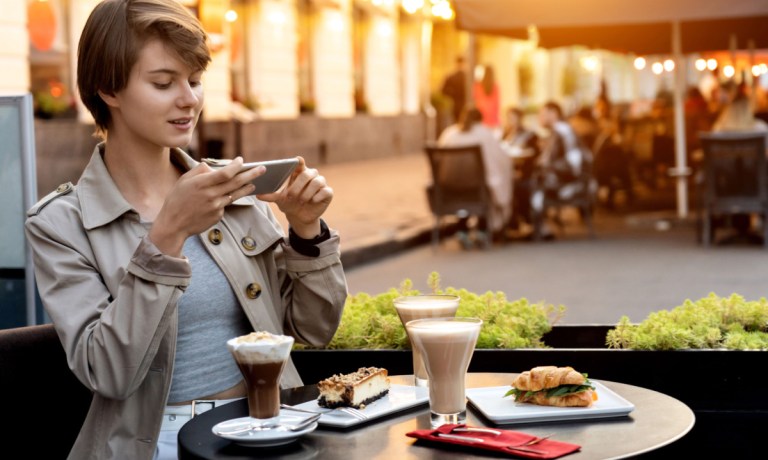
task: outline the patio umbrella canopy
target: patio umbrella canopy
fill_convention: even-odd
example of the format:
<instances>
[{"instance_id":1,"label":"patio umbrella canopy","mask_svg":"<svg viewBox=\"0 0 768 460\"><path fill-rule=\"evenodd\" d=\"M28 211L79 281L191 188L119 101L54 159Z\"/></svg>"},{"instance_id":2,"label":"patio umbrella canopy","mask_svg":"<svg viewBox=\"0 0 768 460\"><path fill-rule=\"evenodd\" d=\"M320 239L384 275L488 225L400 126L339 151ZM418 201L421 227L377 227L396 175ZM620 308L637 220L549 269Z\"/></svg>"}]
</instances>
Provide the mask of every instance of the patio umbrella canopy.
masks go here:
<instances>
[{"instance_id":1,"label":"patio umbrella canopy","mask_svg":"<svg viewBox=\"0 0 768 460\"><path fill-rule=\"evenodd\" d=\"M538 28L539 46L550 48L576 45L641 54L665 54L673 52L673 23L680 23L681 53L688 53L728 49L733 37L740 48L746 48L751 39L755 48L768 48L768 1L759 0L576 0L455 0L457 27L470 32L502 35L514 38L528 39L528 26L534 25Z\"/></svg>"},{"instance_id":2,"label":"patio umbrella canopy","mask_svg":"<svg viewBox=\"0 0 768 460\"><path fill-rule=\"evenodd\" d=\"M454 0L457 27L469 32L501 35L513 38L528 39L530 26L536 26L539 46L546 48L580 45L589 47L641 54L673 54L679 60L687 53L722 50L732 48L768 48L768 0L476 0ZM678 177L677 184L678 217L685 218L688 212L686 177L689 173L685 156L685 137L682 104L685 83L682 66L677 66L675 92L675 149L676 167L669 173Z\"/></svg>"}]
</instances>

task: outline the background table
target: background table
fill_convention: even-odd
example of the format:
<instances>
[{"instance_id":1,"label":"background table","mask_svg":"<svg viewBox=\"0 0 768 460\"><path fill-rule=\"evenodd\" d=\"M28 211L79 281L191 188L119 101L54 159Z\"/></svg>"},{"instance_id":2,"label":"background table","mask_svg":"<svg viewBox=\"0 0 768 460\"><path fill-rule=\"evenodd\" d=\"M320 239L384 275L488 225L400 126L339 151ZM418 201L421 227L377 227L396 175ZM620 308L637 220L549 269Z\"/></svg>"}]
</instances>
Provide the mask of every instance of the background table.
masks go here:
<instances>
[{"instance_id":1,"label":"background table","mask_svg":"<svg viewBox=\"0 0 768 460\"><path fill-rule=\"evenodd\" d=\"M453 446L446 447L418 442L405 436L410 431L430 428L428 405L382 419L376 419L355 428L340 430L321 427L288 446L271 449L242 447L211 434L211 427L222 421L247 415L247 401L241 400L219 407L195 417L182 428L179 434L179 459L243 459L257 457L261 459L331 459L368 460L382 458L402 460L417 459L448 459L501 458L493 454L479 454ZM650 390L634 386L600 380L603 384L634 404L636 409L627 417L585 421L573 421L507 425L502 428L522 431L539 436L553 433L553 439L582 445L582 450L562 458L569 460L623 458L638 455L664 446L682 437L692 428L695 418L693 412L683 403L669 396ZM467 388L509 385L516 374L471 373L467 375ZM282 403L297 404L316 398L318 393L314 385L281 391ZM469 405L467 424L494 426ZM392 383L411 384L413 376L392 376Z\"/></svg>"}]
</instances>

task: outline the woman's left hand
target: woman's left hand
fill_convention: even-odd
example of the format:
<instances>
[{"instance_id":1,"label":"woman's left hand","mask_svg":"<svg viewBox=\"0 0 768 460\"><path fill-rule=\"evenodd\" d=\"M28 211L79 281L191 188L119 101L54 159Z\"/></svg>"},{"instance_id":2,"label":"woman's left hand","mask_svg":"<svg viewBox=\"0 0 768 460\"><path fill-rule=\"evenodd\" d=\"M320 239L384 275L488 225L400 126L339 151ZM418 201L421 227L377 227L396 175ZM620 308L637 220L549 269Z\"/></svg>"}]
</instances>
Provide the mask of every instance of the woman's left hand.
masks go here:
<instances>
[{"instance_id":1,"label":"woman's left hand","mask_svg":"<svg viewBox=\"0 0 768 460\"><path fill-rule=\"evenodd\" d=\"M311 239L320 234L320 218L328 207L333 197L333 189L327 185L325 178L319 174L316 169L306 167L305 160L298 156L299 163L289 179L288 183L281 191L257 196L261 201L274 202L285 215L293 231L301 238Z\"/></svg>"}]
</instances>

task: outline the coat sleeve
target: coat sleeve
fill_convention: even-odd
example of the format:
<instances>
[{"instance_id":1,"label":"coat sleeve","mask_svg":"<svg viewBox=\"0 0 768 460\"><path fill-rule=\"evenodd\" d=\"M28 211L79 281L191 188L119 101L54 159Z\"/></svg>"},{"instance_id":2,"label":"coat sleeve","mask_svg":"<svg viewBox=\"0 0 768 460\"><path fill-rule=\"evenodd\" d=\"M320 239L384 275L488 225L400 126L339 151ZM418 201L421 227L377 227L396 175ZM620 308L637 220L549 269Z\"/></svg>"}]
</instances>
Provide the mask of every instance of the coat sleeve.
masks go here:
<instances>
[{"instance_id":1,"label":"coat sleeve","mask_svg":"<svg viewBox=\"0 0 768 460\"><path fill-rule=\"evenodd\" d=\"M285 310L284 332L295 337L298 342L311 346L320 347L327 345L333 337L339 324L347 295L347 285L340 257L340 239L336 230L331 230L331 238L317 245L321 252L316 258L303 255L291 248L287 238L281 243L281 248L276 253L276 259L283 306Z\"/></svg>"},{"instance_id":2,"label":"coat sleeve","mask_svg":"<svg viewBox=\"0 0 768 460\"><path fill-rule=\"evenodd\" d=\"M161 339L167 330L178 299L191 277L191 269L187 260L165 256L145 237L141 239L130 260L125 260L122 277L115 293L110 291L102 279L93 249L79 219L72 217L72 213L59 213L47 209L45 213L28 217L26 224L26 233L33 252L38 289L46 311L52 319L67 356L69 366L81 382L92 391L108 398L121 400L130 397L142 383L157 352Z\"/></svg>"}]
</instances>

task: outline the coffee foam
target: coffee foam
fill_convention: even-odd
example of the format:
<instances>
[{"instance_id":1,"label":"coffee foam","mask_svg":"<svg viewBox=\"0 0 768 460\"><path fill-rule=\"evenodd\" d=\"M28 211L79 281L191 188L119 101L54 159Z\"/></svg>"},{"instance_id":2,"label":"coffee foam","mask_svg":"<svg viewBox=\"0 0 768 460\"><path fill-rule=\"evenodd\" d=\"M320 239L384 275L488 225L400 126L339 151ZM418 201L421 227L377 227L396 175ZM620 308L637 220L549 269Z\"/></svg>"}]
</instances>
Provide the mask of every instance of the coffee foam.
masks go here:
<instances>
[{"instance_id":1,"label":"coffee foam","mask_svg":"<svg viewBox=\"0 0 768 460\"><path fill-rule=\"evenodd\" d=\"M451 296L416 296L412 297L402 297L394 300L395 307L399 309L416 310L423 310L435 308L446 308L458 306L459 302L459 299Z\"/></svg>"},{"instance_id":2,"label":"coffee foam","mask_svg":"<svg viewBox=\"0 0 768 460\"><path fill-rule=\"evenodd\" d=\"M228 349L232 352L239 361L258 362L267 362L284 361L289 355L294 341L293 337L281 335L272 334L268 332L261 331L238 337L231 339L227 342Z\"/></svg>"}]
</instances>

